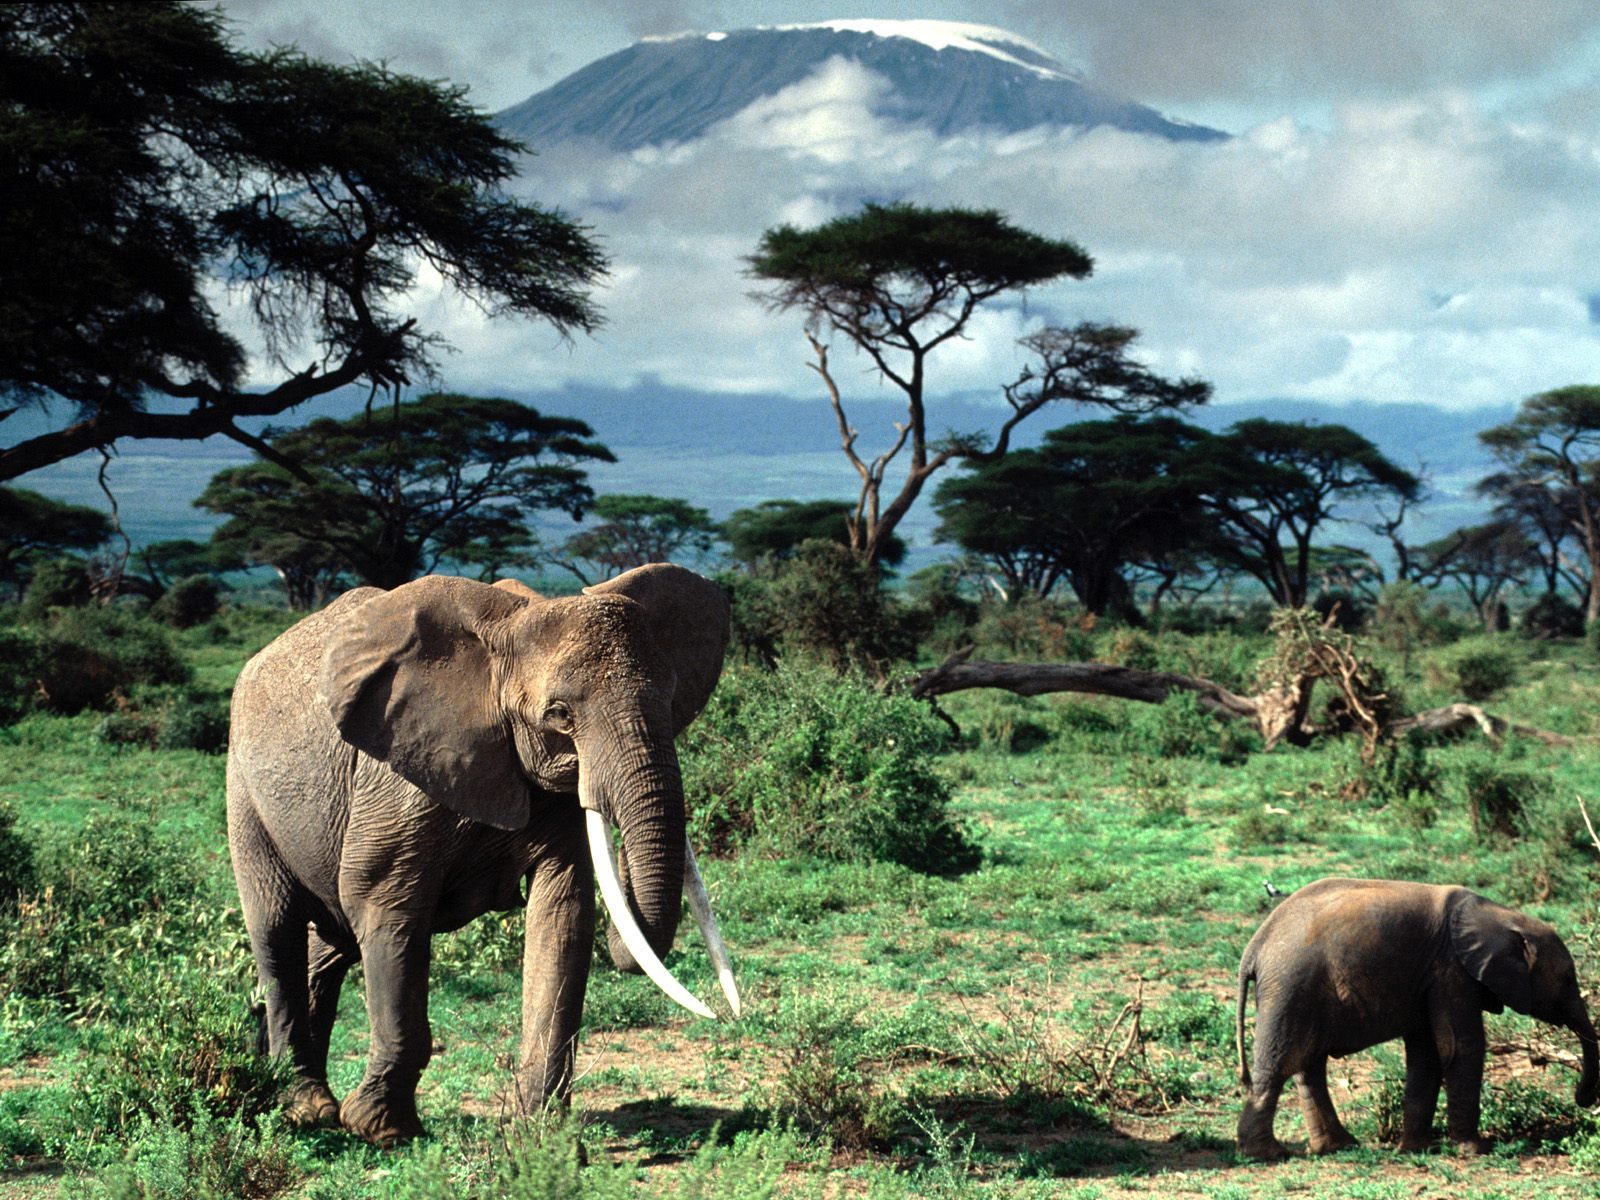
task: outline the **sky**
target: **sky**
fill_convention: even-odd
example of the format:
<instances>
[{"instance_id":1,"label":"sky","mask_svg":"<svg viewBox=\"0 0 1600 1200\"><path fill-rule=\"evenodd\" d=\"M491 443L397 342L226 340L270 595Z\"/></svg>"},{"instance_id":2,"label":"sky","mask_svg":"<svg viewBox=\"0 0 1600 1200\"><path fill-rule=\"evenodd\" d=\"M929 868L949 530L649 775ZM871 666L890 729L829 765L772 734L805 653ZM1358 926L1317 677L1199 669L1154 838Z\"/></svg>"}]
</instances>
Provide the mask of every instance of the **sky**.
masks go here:
<instances>
[{"instance_id":1,"label":"sky","mask_svg":"<svg viewBox=\"0 0 1600 1200\"><path fill-rule=\"evenodd\" d=\"M797 319L753 303L743 262L766 227L815 224L870 198L1000 208L1021 226L1080 242L1096 260L1095 275L994 306L937 363L933 390L992 395L1026 363L1016 340L1044 323L1113 319L1141 329L1140 352L1155 368L1210 379L1218 403L1279 397L1330 402L1424 403L1465 411L1505 405L1547 388L1600 379L1600 13L1591 0L1340 0L879 0L847 10L834 0L451 0L227 0L222 6L246 46L291 42L322 58L381 58L397 69L459 82L486 111L507 107L640 36L847 17L950 19L1001 26L1028 38L1100 84L1173 115L1238 134L1226 144L1177 144L1111 131L938 139L875 114L881 81L842 61L687 146L622 155L547 146L527 164L520 192L585 222L612 256L612 274L597 295L607 325L570 345L539 326L489 322L429 281L415 303L458 350L443 362L444 383L463 389L665 385L722 392L816 393ZM846 387L881 395L865 367Z\"/></svg>"}]
</instances>

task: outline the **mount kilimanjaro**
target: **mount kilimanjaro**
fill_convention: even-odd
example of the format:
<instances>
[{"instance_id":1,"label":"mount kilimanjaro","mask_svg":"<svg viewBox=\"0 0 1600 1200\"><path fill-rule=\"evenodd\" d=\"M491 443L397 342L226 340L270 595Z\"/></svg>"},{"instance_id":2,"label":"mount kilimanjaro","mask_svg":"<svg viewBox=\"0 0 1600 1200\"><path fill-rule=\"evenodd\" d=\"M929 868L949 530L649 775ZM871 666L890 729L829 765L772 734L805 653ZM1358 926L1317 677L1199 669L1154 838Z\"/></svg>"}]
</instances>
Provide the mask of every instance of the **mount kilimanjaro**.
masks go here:
<instances>
[{"instance_id":1,"label":"mount kilimanjaro","mask_svg":"<svg viewBox=\"0 0 1600 1200\"><path fill-rule=\"evenodd\" d=\"M754 103L808 79L835 58L858 64L888 82L878 107L879 115L928 128L942 137L982 130L1015 132L1040 126L1111 127L1173 140L1206 141L1227 138L1221 131L1168 118L1155 110L1099 90L1037 46L1013 34L992 27L941 21L838 20L828 22L649 38L595 62L496 116L501 129L536 148L564 141L587 140L617 151L693 140Z\"/></svg>"}]
</instances>

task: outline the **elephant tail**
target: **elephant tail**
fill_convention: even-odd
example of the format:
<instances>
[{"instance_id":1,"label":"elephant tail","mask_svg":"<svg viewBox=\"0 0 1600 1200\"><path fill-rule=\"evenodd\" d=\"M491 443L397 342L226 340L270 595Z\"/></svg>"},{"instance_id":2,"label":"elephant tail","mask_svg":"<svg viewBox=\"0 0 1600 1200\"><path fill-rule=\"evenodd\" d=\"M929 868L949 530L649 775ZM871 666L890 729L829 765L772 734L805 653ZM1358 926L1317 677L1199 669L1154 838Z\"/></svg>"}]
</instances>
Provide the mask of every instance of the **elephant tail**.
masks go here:
<instances>
[{"instance_id":1,"label":"elephant tail","mask_svg":"<svg viewBox=\"0 0 1600 1200\"><path fill-rule=\"evenodd\" d=\"M1239 1068L1239 1081L1247 1091L1252 1085L1251 1073L1245 1047L1245 1025L1247 1000L1249 985L1255 976L1254 956L1247 951L1240 965L1237 988L1235 1022L1236 1040Z\"/></svg>"}]
</instances>

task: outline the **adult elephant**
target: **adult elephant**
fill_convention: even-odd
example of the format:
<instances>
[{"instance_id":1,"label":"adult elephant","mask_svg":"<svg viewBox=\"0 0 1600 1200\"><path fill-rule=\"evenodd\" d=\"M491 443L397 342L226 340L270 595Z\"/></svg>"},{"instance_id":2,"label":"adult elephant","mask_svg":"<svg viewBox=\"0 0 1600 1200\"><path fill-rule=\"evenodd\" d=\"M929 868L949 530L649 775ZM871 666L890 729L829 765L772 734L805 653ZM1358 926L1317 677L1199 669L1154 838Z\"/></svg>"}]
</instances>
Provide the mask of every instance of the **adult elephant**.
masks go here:
<instances>
[{"instance_id":1,"label":"adult elephant","mask_svg":"<svg viewBox=\"0 0 1600 1200\"><path fill-rule=\"evenodd\" d=\"M1510 1009L1572 1030L1580 1040L1583 1064L1575 1101L1585 1107L1596 1100L1597 1064L1596 1033L1583 1000L1571 954L1549 924L1460 888L1399 881L1329 878L1303 887L1284 900L1253 936L1240 960L1236 1021L1241 1081L1249 1092L1236 1132L1241 1153L1273 1159L1285 1154L1271 1127L1284 1080L1296 1076L1312 1153L1326 1153L1356 1144L1332 1106L1326 1082L1326 1062L1395 1038L1404 1038L1406 1065L1401 1150L1415 1152L1428 1146L1441 1081L1446 1092L1448 1135L1462 1152L1479 1153L1480 1092L1486 1046L1482 1013ZM1245 1057L1245 1006L1250 982L1258 985L1253 1072Z\"/></svg>"},{"instance_id":2,"label":"adult elephant","mask_svg":"<svg viewBox=\"0 0 1600 1200\"><path fill-rule=\"evenodd\" d=\"M570 597L546 599L520 585L431 576L388 590L358 588L284 633L246 664L234 691L228 772L229 844L265 1003L269 1049L293 1063L288 1115L302 1124L337 1121L360 1136L383 1145L421 1133L414 1093L432 1045L426 1007L431 937L491 910L526 908L521 1045L515 1092L524 1110L565 1094L570 1084L595 927L594 885L598 880L613 922L613 956L623 968L642 968L678 1001L711 1016L662 966L688 893L735 1014L739 1000L685 834L685 810L674 739L703 708L719 676L729 629L728 605L716 585L682 568L656 563ZM341 981L358 958L364 966L371 1035L365 1079L340 1104L326 1082L328 1045ZM622 835L622 869L613 860L608 822Z\"/></svg>"}]
</instances>

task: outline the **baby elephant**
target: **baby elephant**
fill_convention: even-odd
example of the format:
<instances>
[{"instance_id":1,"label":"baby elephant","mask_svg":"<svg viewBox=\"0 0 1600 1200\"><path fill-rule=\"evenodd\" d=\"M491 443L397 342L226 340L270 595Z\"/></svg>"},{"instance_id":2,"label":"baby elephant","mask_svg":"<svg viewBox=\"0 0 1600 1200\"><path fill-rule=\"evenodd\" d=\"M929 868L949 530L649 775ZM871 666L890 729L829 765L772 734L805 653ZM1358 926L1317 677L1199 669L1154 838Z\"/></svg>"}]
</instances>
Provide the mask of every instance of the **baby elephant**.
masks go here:
<instances>
[{"instance_id":1,"label":"baby elephant","mask_svg":"<svg viewBox=\"0 0 1600 1200\"><path fill-rule=\"evenodd\" d=\"M1241 1153L1273 1159L1285 1154L1272 1129L1283 1081L1295 1075L1312 1153L1327 1153L1356 1144L1333 1110L1326 1081L1326 1062L1398 1037L1404 1039L1406 1063L1401 1150L1415 1152L1428 1145L1441 1081L1445 1087L1449 1138L1465 1153L1479 1153L1480 1092L1486 1044L1481 1011L1502 1012L1504 1007L1574 1031L1581 1041L1583 1066L1575 1101L1587 1107L1597 1098L1596 1032L1580 994L1572 956L1550 925L1458 887L1391 881L1330 878L1310 884L1285 899L1251 938L1240 963L1236 1020L1241 1079L1248 1093L1236 1134ZM1244 1030L1247 990L1252 979L1258 985L1253 1072L1245 1057Z\"/></svg>"}]
</instances>

